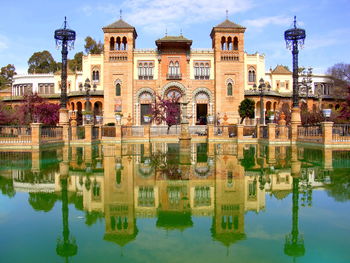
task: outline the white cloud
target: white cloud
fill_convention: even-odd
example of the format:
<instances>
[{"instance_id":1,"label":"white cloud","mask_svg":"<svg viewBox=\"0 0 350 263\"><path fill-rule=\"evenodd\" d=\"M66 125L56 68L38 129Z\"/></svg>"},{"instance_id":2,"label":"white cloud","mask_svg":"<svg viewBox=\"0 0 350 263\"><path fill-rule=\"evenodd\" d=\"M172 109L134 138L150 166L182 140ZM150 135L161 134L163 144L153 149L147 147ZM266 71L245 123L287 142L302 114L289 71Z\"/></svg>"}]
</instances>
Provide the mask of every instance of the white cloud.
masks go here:
<instances>
[{"instance_id":1,"label":"white cloud","mask_svg":"<svg viewBox=\"0 0 350 263\"><path fill-rule=\"evenodd\" d=\"M306 37L305 44L305 48L309 50L333 46L341 44L345 44L350 42L350 39L343 36L348 36L350 33L350 28L342 28L344 29L339 29L333 30L327 33L321 34L319 34L315 36L311 36L310 38Z\"/></svg>"},{"instance_id":2,"label":"white cloud","mask_svg":"<svg viewBox=\"0 0 350 263\"><path fill-rule=\"evenodd\" d=\"M165 28L168 28L170 35L172 30L176 29L178 32L181 27L183 27L213 20L213 18L222 17L223 21L225 17L225 10L229 10L229 15L232 21L233 20L232 15L239 12L245 11L252 8L253 6L252 0L240 1L242 0L233 0L229 1L223 0L196 0L198 1L188 0L128 0L130 1L125 1L120 5L100 5L95 8L94 9L107 14L112 14L116 20L119 18L119 11L120 9L124 10L122 18L131 24L138 27L147 32L155 33L156 32L164 32ZM87 7L83 7L88 11Z\"/></svg>"},{"instance_id":3,"label":"white cloud","mask_svg":"<svg viewBox=\"0 0 350 263\"><path fill-rule=\"evenodd\" d=\"M242 23L248 27L253 27L258 28L260 29L269 25L274 25L287 26L291 25L293 21L291 20L290 16L271 16L267 17L264 17L255 19L247 20L246 20ZM302 23L297 23L300 24Z\"/></svg>"}]
</instances>

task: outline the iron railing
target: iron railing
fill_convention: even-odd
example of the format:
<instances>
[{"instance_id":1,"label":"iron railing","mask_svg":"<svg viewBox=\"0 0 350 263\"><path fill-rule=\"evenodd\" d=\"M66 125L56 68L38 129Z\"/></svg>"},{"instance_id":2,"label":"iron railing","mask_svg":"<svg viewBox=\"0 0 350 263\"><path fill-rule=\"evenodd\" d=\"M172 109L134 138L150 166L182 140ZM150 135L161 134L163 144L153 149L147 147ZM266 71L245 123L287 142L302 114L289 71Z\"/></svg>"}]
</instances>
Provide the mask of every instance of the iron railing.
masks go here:
<instances>
[{"instance_id":1,"label":"iron railing","mask_svg":"<svg viewBox=\"0 0 350 263\"><path fill-rule=\"evenodd\" d=\"M122 136L124 137L131 136L140 137L144 136L144 126L122 126Z\"/></svg>"},{"instance_id":2,"label":"iron railing","mask_svg":"<svg viewBox=\"0 0 350 263\"><path fill-rule=\"evenodd\" d=\"M333 126L332 133L332 137L333 141L350 141L350 124L334 124Z\"/></svg>"},{"instance_id":3,"label":"iron railing","mask_svg":"<svg viewBox=\"0 0 350 263\"><path fill-rule=\"evenodd\" d=\"M257 136L256 130L256 126L244 126L243 129L243 136L248 137L256 138Z\"/></svg>"},{"instance_id":4,"label":"iron railing","mask_svg":"<svg viewBox=\"0 0 350 263\"><path fill-rule=\"evenodd\" d=\"M98 139L99 135L99 127L93 127L92 130L92 139Z\"/></svg>"},{"instance_id":5,"label":"iron railing","mask_svg":"<svg viewBox=\"0 0 350 263\"><path fill-rule=\"evenodd\" d=\"M76 135L77 139L85 139L85 127L83 126L77 126L77 131L76 129L77 134Z\"/></svg>"},{"instance_id":6,"label":"iron railing","mask_svg":"<svg viewBox=\"0 0 350 263\"><path fill-rule=\"evenodd\" d=\"M206 136L207 136L207 126L205 125L198 125L194 126L189 126L189 132L191 135Z\"/></svg>"},{"instance_id":7,"label":"iron railing","mask_svg":"<svg viewBox=\"0 0 350 263\"><path fill-rule=\"evenodd\" d=\"M63 127L57 126L44 126L42 127L41 128L41 141L44 142L60 140L64 139L63 138Z\"/></svg>"},{"instance_id":8,"label":"iron railing","mask_svg":"<svg viewBox=\"0 0 350 263\"><path fill-rule=\"evenodd\" d=\"M298 126L298 138L316 137L318 137L322 136L322 129L321 125L316 125L312 126Z\"/></svg>"},{"instance_id":9,"label":"iron railing","mask_svg":"<svg viewBox=\"0 0 350 263\"><path fill-rule=\"evenodd\" d=\"M102 129L102 137L116 137L116 127L114 126L103 126Z\"/></svg>"},{"instance_id":10,"label":"iron railing","mask_svg":"<svg viewBox=\"0 0 350 263\"><path fill-rule=\"evenodd\" d=\"M168 126L151 126L150 129L150 134L151 136L166 135L179 135L181 130L180 126L178 125L174 125L170 127L169 132L168 131Z\"/></svg>"},{"instance_id":11,"label":"iron railing","mask_svg":"<svg viewBox=\"0 0 350 263\"><path fill-rule=\"evenodd\" d=\"M267 139L268 137L268 130L267 126L260 126L260 138L262 138Z\"/></svg>"}]
</instances>

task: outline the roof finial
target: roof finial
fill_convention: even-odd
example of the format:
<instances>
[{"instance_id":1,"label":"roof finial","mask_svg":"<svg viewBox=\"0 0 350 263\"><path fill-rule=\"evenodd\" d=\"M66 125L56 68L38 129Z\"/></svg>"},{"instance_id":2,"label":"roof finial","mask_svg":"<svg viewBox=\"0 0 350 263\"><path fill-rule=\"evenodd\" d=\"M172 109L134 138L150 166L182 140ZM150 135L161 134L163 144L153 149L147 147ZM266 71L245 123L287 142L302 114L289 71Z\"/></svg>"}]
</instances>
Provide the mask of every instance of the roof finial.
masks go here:
<instances>
[{"instance_id":1,"label":"roof finial","mask_svg":"<svg viewBox=\"0 0 350 263\"><path fill-rule=\"evenodd\" d=\"M66 17L65 15L64 25L64 29L66 29L66 23L67 25Z\"/></svg>"},{"instance_id":2,"label":"roof finial","mask_svg":"<svg viewBox=\"0 0 350 263\"><path fill-rule=\"evenodd\" d=\"M228 10L226 10L226 20L228 20Z\"/></svg>"},{"instance_id":3,"label":"roof finial","mask_svg":"<svg viewBox=\"0 0 350 263\"><path fill-rule=\"evenodd\" d=\"M296 16L294 16L294 28L296 28Z\"/></svg>"},{"instance_id":4,"label":"roof finial","mask_svg":"<svg viewBox=\"0 0 350 263\"><path fill-rule=\"evenodd\" d=\"M182 28L180 28L180 36L182 36Z\"/></svg>"},{"instance_id":5,"label":"roof finial","mask_svg":"<svg viewBox=\"0 0 350 263\"><path fill-rule=\"evenodd\" d=\"M165 36L167 36L167 27L165 31Z\"/></svg>"},{"instance_id":6,"label":"roof finial","mask_svg":"<svg viewBox=\"0 0 350 263\"><path fill-rule=\"evenodd\" d=\"M120 19L122 19L122 9L120 9Z\"/></svg>"}]
</instances>

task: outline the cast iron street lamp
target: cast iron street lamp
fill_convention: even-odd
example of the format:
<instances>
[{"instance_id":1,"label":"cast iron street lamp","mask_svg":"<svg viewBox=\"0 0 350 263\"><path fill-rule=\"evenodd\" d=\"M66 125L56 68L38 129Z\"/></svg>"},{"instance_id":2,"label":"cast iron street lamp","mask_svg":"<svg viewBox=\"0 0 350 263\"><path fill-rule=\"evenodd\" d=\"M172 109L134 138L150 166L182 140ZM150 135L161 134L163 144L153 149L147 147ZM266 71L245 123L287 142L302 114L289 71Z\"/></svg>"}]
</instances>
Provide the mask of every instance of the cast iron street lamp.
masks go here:
<instances>
[{"instance_id":1,"label":"cast iron street lamp","mask_svg":"<svg viewBox=\"0 0 350 263\"><path fill-rule=\"evenodd\" d=\"M302 75L304 76L300 84L300 88L299 93L300 97L305 96L306 96L306 108L308 112L308 103L309 91L311 90L312 78L312 69L310 66L307 70L303 70ZM306 114L306 124L308 124L308 114Z\"/></svg>"},{"instance_id":2,"label":"cast iron street lamp","mask_svg":"<svg viewBox=\"0 0 350 263\"><path fill-rule=\"evenodd\" d=\"M64 22L64 27L60 29L55 30L54 39L55 37L57 48L62 47L62 57L61 80L61 89L60 108L61 106L60 115L60 122L68 122L67 99L67 64L68 48L71 49L74 47L74 42L76 37L76 33L72 30L67 28L67 25L66 16ZM64 111L66 116L61 116L61 115Z\"/></svg>"},{"instance_id":3,"label":"cast iron street lamp","mask_svg":"<svg viewBox=\"0 0 350 263\"><path fill-rule=\"evenodd\" d=\"M264 105L263 98L265 94L265 93L270 91L271 86L269 85L266 86L265 82L264 81L262 77L259 81L259 85L257 88L256 84L253 85L253 89L255 92L258 91L260 96L260 124L264 125L265 124L264 109Z\"/></svg>"},{"instance_id":4,"label":"cast iron street lamp","mask_svg":"<svg viewBox=\"0 0 350 263\"><path fill-rule=\"evenodd\" d=\"M85 111L87 112L86 117L87 123L89 123L91 119L90 99L90 94L91 86L89 78L86 78L84 85L84 86L81 84L80 83L79 88L81 92L85 91L86 107ZM95 93L96 89L96 85L94 82L93 86L93 90ZM84 91L83 88L83 86L84 87Z\"/></svg>"},{"instance_id":5,"label":"cast iron street lamp","mask_svg":"<svg viewBox=\"0 0 350 263\"><path fill-rule=\"evenodd\" d=\"M299 103L298 82L298 55L299 51L298 48L303 46L306 35L305 30L300 28L297 28L296 23L296 16L294 16L294 27L285 31L284 36L286 43L287 48L292 50L293 62L293 100L293 110L295 113L299 113ZM299 118L294 120L295 121L300 121L300 113L298 117L293 115L295 115L296 114L292 114L292 122L293 120L293 116Z\"/></svg>"}]
</instances>

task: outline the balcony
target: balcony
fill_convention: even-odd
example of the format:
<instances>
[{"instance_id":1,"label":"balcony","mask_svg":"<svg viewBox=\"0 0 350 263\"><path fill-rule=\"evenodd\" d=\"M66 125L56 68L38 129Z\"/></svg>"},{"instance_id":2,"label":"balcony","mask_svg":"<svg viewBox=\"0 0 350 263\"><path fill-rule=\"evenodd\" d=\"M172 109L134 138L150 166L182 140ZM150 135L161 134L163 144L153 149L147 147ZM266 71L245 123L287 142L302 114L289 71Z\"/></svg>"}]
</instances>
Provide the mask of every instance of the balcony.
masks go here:
<instances>
[{"instance_id":1,"label":"balcony","mask_svg":"<svg viewBox=\"0 0 350 263\"><path fill-rule=\"evenodd\" d=\"M167 80L181 80L182 78L182 74L167 74Z\"/></svg>"}]
</instances>

